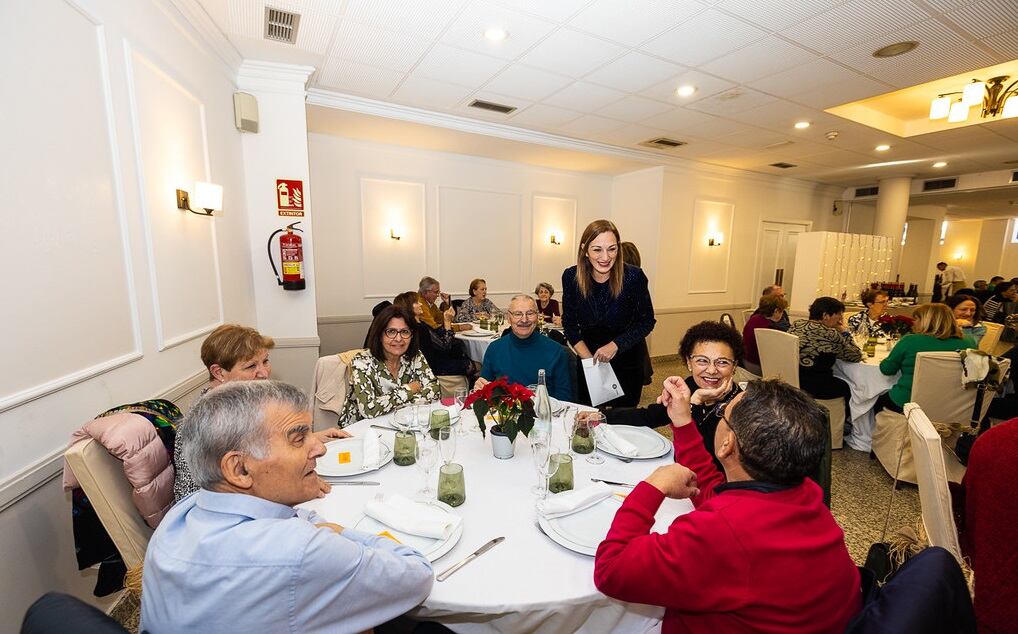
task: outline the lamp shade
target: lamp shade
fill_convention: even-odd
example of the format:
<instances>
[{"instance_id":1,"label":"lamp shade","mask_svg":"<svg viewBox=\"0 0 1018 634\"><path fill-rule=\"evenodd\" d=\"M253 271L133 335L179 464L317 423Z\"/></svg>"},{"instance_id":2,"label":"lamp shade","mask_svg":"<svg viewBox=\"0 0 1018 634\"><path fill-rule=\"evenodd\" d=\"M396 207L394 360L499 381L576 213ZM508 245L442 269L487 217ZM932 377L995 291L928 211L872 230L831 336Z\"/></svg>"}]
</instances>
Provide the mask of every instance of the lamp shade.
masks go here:
<instances>
[{"instance_id":1,"label":"lamp shade","mask_svg":"<svg viewBox=\"0 0 1018 634\"><path fill-rule=\"evenodd\" d=\"M951 105L951 98L944 96L932 100L930 110L929 118L932 120L936 120L946 118L949 113Z\"/></svg>"},{"instance_id":2,"label":"lamp shade","mask_svg":"<svg viewBox=\"0 0 1018 634\"><path fill-rule=\"evenodd\" d=\"M1012 95L1005 100L1001 115L1003 118L1018 117L1018 95Z\"/></svg>"},{"instance_id":3,"label":"lamp shade","mask_svg":"<svg viewBox=\"0 0 1018 634\"><path fill-rule=\"evenodd\" d=\"M964 101L958 101L951 105L948 117L948 122L953 123L962 122L967 120L969 112L969 106L964 103Z\"/></svg>"},{"instance_id":4,"label":"lamp shade","mask_svg":"<svg viewBox=\"0 0 1018 634\"><path fill-rule=\"evenodd\" d=\"M964 86L962 97L962 102L969 106L975 106L982 103L985 93L985 83L980 81L975 81Z\"/></svg>"},{"instance_id":5,"label":"lamp shade","mask_svg":"<svg viewBox=\"0 0 1018 634\"><path fill-rule=\"evenodd\" d=\"M197 207L203 209L222 210L223 190L222 186L206 182L196 182L194 186L194 192L191 198L192 204Z\"/></svg>"}]
</instances>

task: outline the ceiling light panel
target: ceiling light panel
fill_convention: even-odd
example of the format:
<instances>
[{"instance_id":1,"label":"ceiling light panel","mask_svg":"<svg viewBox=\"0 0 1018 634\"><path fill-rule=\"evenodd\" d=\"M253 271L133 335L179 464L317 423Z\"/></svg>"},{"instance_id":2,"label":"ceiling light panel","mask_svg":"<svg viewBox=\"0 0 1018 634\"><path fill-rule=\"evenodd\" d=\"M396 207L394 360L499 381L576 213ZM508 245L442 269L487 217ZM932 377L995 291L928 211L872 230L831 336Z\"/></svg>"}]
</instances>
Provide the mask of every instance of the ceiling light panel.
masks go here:
<instances>
[{"instance_id":1,"label":"ceiling light panel","mask_svg":"<svg viewBox=\"0 0 1018 634\"><path fill-rule=\"evenodd\" d=\"M699 14L675 28L666 32L642 46L641 49L675 62L689 66L697 66L764 37L766 32L746 22L711 9Z\"/></svg>"},{"instance_id":2,"label":"ceiling light panel","mask_svg":"<svg viewBox=\"0 0 1018 634\"><path fill-rule=\"evenodd\" d=\"M414 69L412 74L468 87L476 88L482 85L507 66L507 62L501 59L453 47L439 43L434 46Z\"/></svg>"},{"instance_id":3,"label":"ceiling light panel","mask_svg":"<svg viewBox=\"0 0 1018 634\"><path fill-rule=\"evenodd\" d=\"M632 52L591 73L584 80L626 92L639 92L669 78L674 78L686 69L680 66L637 52Z\"/></svg>"},{"instance_id":4,"label":"ceiling light panel","mask_svg":"<svg viewBox=\"0 0 1018 634\"><path fill-rule=\"evenodd\" d=\"M702 66L702 70L742 83L747 82L798 66L815 59L815 55L804 49L779 39L772 35L738 50L729 53Z\"/></svg>"},{"instance_id":5,"label":"ceiling light panel","mask_svg":"<svg viewBox=\"0 0 1018 634\"><path fill-rule=\"evenodd\" d=\"M625 97L625 93L605 87L581 81L572 84L544 100L544 103L561 107L594 111Z\"/></svg>"},{"instance_id":6,"label":"ceiling light panel","mask_svg":"<svg viewBox=\"0 0 1018 634\"><path fill-rule=\"evenodd\" d=\"M343 20L340 25L333 49L329 56L404 73L410 70L427 50L431 42L408 36L400 32L362 24L351 20Z\"/></svg>"},{"instance_id":7,"label":"ceiling light panel","mask_svg":"<svg viewBox=\"0 0 1018 634\"><path fill-rule=\"evenodd\" d=\"M671 110L672 106L657 101L636 96L628 96L623 99L598 110L597 114L608 117L632 123L636 123L666 111Z\"/></svg>"},{"instance_id":8,"label":"ceiling light panel","mask_svg":"<svg viewBox=\"0 0 1018 634\"><path fill-rule=\"evenodd\" d=\"M553 23L518 12L493 5L480 3L470 5L460 16L455 19L441 38L443 43L508 60L515 59L553 31L555 27ZM493 25L497 25L512 35L501 42L492 42L484 37L484 32Z\"/></svg>"},{"instance_id":9,"label":"ceiling light panel","mask_svg":"<svg viewBox=\"0 0 1018 634\"><path fill-rule=\"evenodd\" d=\"M627 49L621 46L575 30L563 28L555 32L526 54L520 61L526 64L575 78L579 78L625 53Z\"/></svg>"},{"instance_id":10,"label":"ceiling light panel","mask_svg":"<svg viewBox=\"0 0 1018 634\"><path fill-rule=\"evenodd\" d=\"M780 32L785 36L809 48L827 53L832 53L879 37L922 21L931 16L908 0L898 0L894 2L882 2L870 0L850 0L850 1L788 28ZM870 47L870 53L876 47Z\"/></svg>"},{"instance_id":11,"label":"ceiling light panel","mask_svg":"<svg viewBox=\"0 0 1018 634\"><path fill-rule=\"evenodd\" d=\"M693 0L630 0L623 2L616 0L595 0L593 3L570 20L569 25L579 29L620 43L631 47L635 47L690 18L705 9L705 5Z\"/></svg>"},{"instance_id":12,"label":"ceiling light panel","mask_svg":"<svg viewBox=\"0 0 1018 634\"><path fill-rule=\"evenodd\" d=\"M520 64L513 64L485 85L484 89L489 90L515 98L520 98L530 101L539 101L572 83L572 79L564 76L533 68L529 68Z\"/></svg>"}]
</instances>

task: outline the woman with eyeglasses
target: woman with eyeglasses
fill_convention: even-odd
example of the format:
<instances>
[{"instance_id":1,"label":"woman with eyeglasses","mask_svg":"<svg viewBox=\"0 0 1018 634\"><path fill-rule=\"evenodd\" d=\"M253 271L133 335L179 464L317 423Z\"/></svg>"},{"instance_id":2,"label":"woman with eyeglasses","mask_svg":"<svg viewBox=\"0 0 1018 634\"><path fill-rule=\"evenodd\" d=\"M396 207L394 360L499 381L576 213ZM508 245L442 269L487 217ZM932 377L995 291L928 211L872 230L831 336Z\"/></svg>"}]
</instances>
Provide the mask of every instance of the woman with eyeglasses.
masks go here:
<instances>
[{"instance_id":1,"label":"woman with eyeglasses","mask_svg":"<svg viewBox=\"0 0 1018 634\"><path fill-rule=\"evenodd\" d=\"M885 313L889 297L885 290L867 289L861 293L860 298L866 309L848 318L847 322L848 330L855 335L865 335L869 337L879 337L884 335L879 323L879 318Z\"/></svg>"},{"instance_id":2,"label":"woman with eyeglasses","mask_svg":"<svg viewBox=\"0 0 1018 634\"><path fill-rule=\"evenodd\" d=\"M577 264L566 269L562 276L563 298L563 327L567 339L581 359L593 358L598 363L609 362L625 395L601 405L631 407L639 404L645 376L644 359L648 354L646 340L656 322L646 276L641 268L626 263L620 249L620 233L611 221L602 219L590 223L581 235L577 256ZM590 400L585 381L580 379L577 391L579 402L590 404Z\"/></svg>"},{"instance_id":3,"label":"woman with eyeglasses","mask_svg":"<svg viewBox=\"0 0 1018 634\"><path fill-rule=\"evenodd\" d=\"M412 327L415 319L399 306L394 305L383 309L370 325L368 336L368 349L356 355L351 362L352 377L350 394L340 418L340 426L345 426L361 419L381 416L416 400L433 401L440 397L439 384L428 363L420 351L418 342Z\"/></svg>"},{"instance_id":4,"label":"woman with eyeglasses","mask_svg":"<svg viewBox=\"0 0 1018 634\"><path fill-rule=\"evenodd\" d=\"M737 331L719 322L703 321L689 328L679 344L679 355L686 362L690 375L685 381L691 392L692 419L700 433L705 447L716 464L720 465L714 450L714 436L725 407L741 390L734 380L735 370L743 355L743 341ZM608 423L652 427L656 427L670 424L666 408L660 404L653 404L643 408L616 408L606 411Z\"/></svg>"}]
</instances>

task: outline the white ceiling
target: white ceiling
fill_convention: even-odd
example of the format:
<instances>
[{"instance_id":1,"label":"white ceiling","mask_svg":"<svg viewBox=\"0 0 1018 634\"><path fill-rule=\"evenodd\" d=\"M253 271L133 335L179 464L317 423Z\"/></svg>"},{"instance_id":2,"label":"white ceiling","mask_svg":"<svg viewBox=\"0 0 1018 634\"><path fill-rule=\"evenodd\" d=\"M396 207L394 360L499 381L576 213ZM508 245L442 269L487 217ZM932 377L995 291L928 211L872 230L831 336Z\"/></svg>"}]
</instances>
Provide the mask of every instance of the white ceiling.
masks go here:
<instances>
[{"instance_id":1,"label":"white ceiling","mask_svg":"<svg viewBox=\"0 0 1018 634\"><path fill-rule=\"evenodd\" d=\"M1018 159L1018 118L904 139L822 112L825 108L1018 58L1018 9L1014 0L271 0L268 5L302 15L296 47L262 40L265 0L197 0L243 58L313 65L312 88L625 148L659 135L689 142L666 155L732 167L842 185L868 184L887 176L925 177L1003 169L1003 161ZM871 52L887 44L913 38L921 43L913 52L890 59L873 58ZM501 115L466 107L475 98L518 106L516 113ZM502 42L489 42L482 33L492 25L506 29L510 36ZM697 85L697 93L683 100L674 91L684 82ZM767 165L780 160L798 165L785 171ZM791 125L800 119L813 122L808 130L794 130ZM882 167L865 166L893 161L915 161ZM873 150L881 142L893 146L887 153ZM840 133L834 142L824 139L830 129ZM946 169L934 170L932 162L949 161Z\"/></svg>"}]
</instances>

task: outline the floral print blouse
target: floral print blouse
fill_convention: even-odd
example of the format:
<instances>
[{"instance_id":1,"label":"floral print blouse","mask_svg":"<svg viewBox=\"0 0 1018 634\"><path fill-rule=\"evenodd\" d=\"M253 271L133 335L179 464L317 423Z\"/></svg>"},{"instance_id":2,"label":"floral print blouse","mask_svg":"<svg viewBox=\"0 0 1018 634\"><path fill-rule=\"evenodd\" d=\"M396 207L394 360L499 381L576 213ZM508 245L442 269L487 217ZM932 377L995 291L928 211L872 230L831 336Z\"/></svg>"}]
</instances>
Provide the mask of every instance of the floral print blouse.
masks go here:
<instances>
[{"instance_id":1,"label":"floral print blouse","mask_svg":"<svg viewBox=\"0 0 1018 634\"><path fill-rule=\"evenodd\" d=\"M384 415L416 400L434 401L440 397L439 383L421 352L409 359L407 355L401 357L397 381L391 376L383 361L376 359L369 351L365 350L354 357L351 363L351 388L342 413L339 418L339 425L343 427L359 420ZM405 386L415 381L421 384L421 390L415 395Z\"/></svg>"},{"instance_id":2,"label":"floral print blouse","mask_svg":"<svg viewBox=\"0 0 1018 634\"><path fill-rule=\"evenodd\" d=\"M863 310L848 318L847 323L848 328L852 333L859 334L864 333L870 337L881 337L885 335L879 324L879 322L870 318L867 311Z\"/></svg>"},{"instance_id":3,"label":"floral print blouse","mask_svg":"<svg viewBox=\"0 0 1018 634\"><path fill-rule=\"evenodd\" d=\"M479 303L475 302L474 297L469 297L462 304L455 315L454 322L459 323L469 322L478 320L475 314L479 312L487 312L489 316L500 315L501 312L490 299L486 298Z\"/></svg>"}]
</instances>

